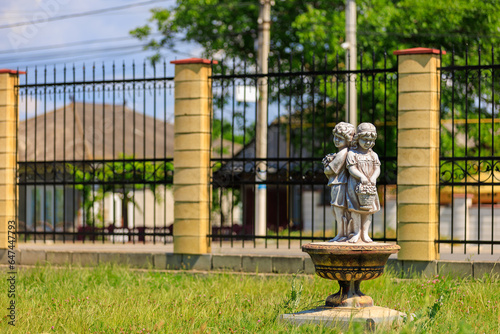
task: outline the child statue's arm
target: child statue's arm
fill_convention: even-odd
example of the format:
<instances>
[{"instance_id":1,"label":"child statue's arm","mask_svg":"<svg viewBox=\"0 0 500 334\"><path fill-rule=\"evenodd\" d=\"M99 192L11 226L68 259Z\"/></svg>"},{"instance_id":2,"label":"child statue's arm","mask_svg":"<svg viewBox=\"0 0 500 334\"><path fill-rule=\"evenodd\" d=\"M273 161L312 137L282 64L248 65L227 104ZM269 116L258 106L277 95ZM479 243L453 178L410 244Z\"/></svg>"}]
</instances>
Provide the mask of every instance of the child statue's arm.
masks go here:
<instances>
[{"instance_id":1,"label":"child statue's arm","mask_svg":"<svg viewBox=\"0 0 500 334\"><path fill-rule=\"evenodd\" d=\"M363 184L366 184L370 182L366 176L360 171L359 170L356 165L351 165L346 167L348 168L350 174L357 179Z\"/></svg>"},{"instance_id":2,"label":"child statue's arm","mask_svg":"<svg viewBox=\"0 0 500 334\"><path fill-rule=\"evenodd\" d=\"M330 165L330 164L334 159L336 155L336 153L332 153L325 156L325 157L322 161L322 162L324 166L324 172L327 177L331 177L335 175L336 173L332 169Z\"/></svg>"},{"instance_id":3,"label":"child statue's arm","mask_svg":"<svg viewBox=\"0 0 500 334\"><path fill-rule=\"evenodd\" d=\"M347 168L349 172L351 175L362 183L365 184L369 183L369 181L367 177L357 168L357 162L354 156L355 155L348 154L347 163Z\"/></svg>"},{"instance_id":4,"label":"child statue's arm","mask_svg":"<svg viewBox=\"0 0 500 334\"><path fill-rule=\"evenodd\" d=\"M378 177L379 177L380 173L380 165L376 165L374 170L374 174L371 176L370 181L373 185L375 185Z\"/></svg>"},{"instance_id":5,"label":"child statue's arm","mask_svg":"<svg viewBox=\"0 0 500 334\"><path fill-rule=\"evenodd\" d=\"M370 181L374 186L376 183L377 179L380 175L381 169L380 170L380 165L381 165L377 154L374 151L373 153L375 156L374 168L374 172L371 177L370 180Z\"/></svg>"},{"instance_id":6,"label":"child statue's arm","mask_svg":"<svg viewBox=\"0 0 500 334\"><path fill-rule=\"evenodd\" d=\"M335 175L340 173L345 167L346 158L348 153L348 149L344 148L337 153L335 155L331 161L329 163L327 169L331 170L331 173L335 174Z\"/></svg>"}]
</instances>

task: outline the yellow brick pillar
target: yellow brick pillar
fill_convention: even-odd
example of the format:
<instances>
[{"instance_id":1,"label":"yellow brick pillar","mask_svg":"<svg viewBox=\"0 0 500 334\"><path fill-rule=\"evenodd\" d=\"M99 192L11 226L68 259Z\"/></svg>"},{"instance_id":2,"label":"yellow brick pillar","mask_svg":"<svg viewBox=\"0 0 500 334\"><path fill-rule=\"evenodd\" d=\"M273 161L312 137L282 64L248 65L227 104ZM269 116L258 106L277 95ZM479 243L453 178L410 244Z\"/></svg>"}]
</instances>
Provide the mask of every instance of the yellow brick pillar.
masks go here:
<instances>
[{"instance_id":1,"label":"yellow brick pillar","mask_svg":"<svg viewBox=\"0 0 500 334\"><path fill-rule=\"evenodd\" d=\"M398 244L402 247L397 257L401 260L431 261L439 258L436 241L438 236L439 206L439 127L440 118L439 109L440 75L438 68L440 64L440 50L423 48L415 48L393 52L398 56L398 147L397 162L398 168L397 185L398 225Z\"/></svg>"},{"instance_id":2,"label":"yellow brick pillar","mask_svg":"<svg viewBox=\"0 0 500 334\"><path fill-rule=\"evenodd\" d=\"M210 240L207 236L210 231L210 168L212 96L211 79L211 61L204 59L195 58L175 61L170 62L175 64L175 119L174 130L175 134L174 145L174 237L174 253L187 254L202 254L211 252Z\"/></svg>"},{"instance_id":3,"label":"yellow brick pillar","mask_svg":"<svg viewBox=\"0 0 500 334\"><path fill-rule=\"evenodd\" d=\"M16 172L17 156L16 143L18 116L17 110L18 94L17 88L15 87L18 83L18 75L25 73L12 70L1 69L0 72L0 249L7 249L9 245L8 240L9 222L16 221L16 211L17 207L16 196ZM15 226L17 227L17 221Z\"/></svg>"}]
</instances>

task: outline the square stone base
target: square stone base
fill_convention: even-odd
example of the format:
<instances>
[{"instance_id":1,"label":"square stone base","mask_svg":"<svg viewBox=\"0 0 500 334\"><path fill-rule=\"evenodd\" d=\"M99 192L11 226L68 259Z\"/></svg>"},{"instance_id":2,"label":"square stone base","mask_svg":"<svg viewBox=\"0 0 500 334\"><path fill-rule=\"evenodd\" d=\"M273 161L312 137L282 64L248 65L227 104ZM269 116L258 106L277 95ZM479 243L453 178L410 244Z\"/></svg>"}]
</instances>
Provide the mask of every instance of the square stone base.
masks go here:
<instances>
[{"instance_id":1,"label":"square stone base","mask_svg":"<svg viewBox=\"0 0 500 334\"><path fill-rule=\"evenodd\" d=\"M350 323L352 322L365 324L366 328L373 330L381 325L390 325L394 323L400 324L406 316L406 314L392 309L376 306L361 308L335 307L335 308L322 306L314 309L304 311L292 314L284 314L280 315L280 321L288 322L296 325L307 324L323 324L323 326L348 328Z\"/></svg>"}]
</instances>

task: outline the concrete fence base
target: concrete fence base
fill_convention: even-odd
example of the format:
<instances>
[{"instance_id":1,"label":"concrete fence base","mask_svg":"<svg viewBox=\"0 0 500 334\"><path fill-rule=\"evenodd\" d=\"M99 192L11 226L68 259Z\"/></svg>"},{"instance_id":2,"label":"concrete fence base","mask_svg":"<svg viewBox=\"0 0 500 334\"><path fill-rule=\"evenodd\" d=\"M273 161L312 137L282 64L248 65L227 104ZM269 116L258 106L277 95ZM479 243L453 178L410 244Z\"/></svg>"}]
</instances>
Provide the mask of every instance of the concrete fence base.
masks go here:
<instances>
[{"instance_id":1,"label":"concrete fence base","mask_svg":"<svg viewBox=\"0 0 500 334\"><path fill-rule=\"evenodd\" d=\"M211 271L215 272L222 271L269 274L273 273L280 274L315 274L314 266L310 258L305 256L253 255L227 255L205 254L200 255L167 253L163 252L135 253L126 252L56 251L25 249L17 249L16 254L16 265L24 266L43 265L47 264L55 266L77 266L92 267L102 264L118 264L127 265L131 268L161 270L182 270ZM398 273L400 277L411 277L416 274L431 277L437 275L444 276L481 278L486 274L500 276L500 263L483 261L416 261L389 259L385 270ZM0 250L0 263L7 263L7 250Z\"/></svg>"}]
</instances>

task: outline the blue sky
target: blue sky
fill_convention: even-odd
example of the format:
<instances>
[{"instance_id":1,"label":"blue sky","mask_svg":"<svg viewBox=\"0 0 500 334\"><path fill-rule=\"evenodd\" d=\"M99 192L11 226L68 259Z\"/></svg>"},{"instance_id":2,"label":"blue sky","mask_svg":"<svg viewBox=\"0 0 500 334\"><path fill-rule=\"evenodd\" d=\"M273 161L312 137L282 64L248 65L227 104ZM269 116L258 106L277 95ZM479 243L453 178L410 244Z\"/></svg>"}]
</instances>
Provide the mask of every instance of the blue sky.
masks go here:
<instances>
[{"instance_id":1,"label":"blue sky","mask_svg":"<svg viewBox=\"0 0 500 334\"><path fill-rule=\"evenodd\" d=\"M123 61L130 62L134 60L139 63L152 53L141 51L141 42L129 36L128 31L144 24L150 16L150 8L171 6L176 3L172 0L159 1L143 0L88 0L84 1L70 0L17 0L3 2L1 11L0 38L0 68L13 68L37 65L40 66L52 64L59 65L63 63L74 64L110 62L114 60L119 63ZM174 50L165 50L164 54L167 61L195 56L200 56L201 50L199 46L193 44L179 43ZM62 16L78 14L82 15L90 11L106 11L96 14L64 19L58 19ZM150 4L131 7L119 10L108 10L115 7L139 4L146 2L154 2ZM32 23L14 27L4 27L25 22Z\"/></svg>"},{"instance_id":2,"label":"blue sky","mask_svg":"<svg viewBox=\"0 0 500 334\"><path fill-rule=\"evenodd\" d=\"M122 64L125 64L125 77L132 77L132 62L136 63L136 77L153 77L153 69L148 63L144 74L143 63L152 52L142 50L142 42L130 36L129 31L146 23L150 16L150 9L157 7L166 7L175 5L175 0L88 0L84 1L70 0L25 0L7 1L3 0L0 12L0 68L27 70L28 76L21 76L21 83L33 83L35 79L35 66L37 70L37 82L44 82L44 69L47 69L47 82L54 82L54 67L56 71L55 81L59 82L63 80L65 65L67 69L67 81L73 80L72 68L75 67L75 80L81 80L84 74L83 69L84 63L86 80L92 79L92 64L96 65L96 79L112 78L112 64L116 64L115 78L124 77ZM49 98L45 100L42 94L38 96L36 112L34 106L33 91L30 98L25 100L21 91L20 102L20 119L32 117L62 106L64 102L62 96L54 103L49 91ZM169 64L171 60L201 56L201 46L191 43L178 42L174 50L165 50L163 54L167 67L167 76L173 76L174 66ZM152 114L149 95L145 108L139 91L136 95L139 101L133 108L138 111ZM126 96L127 105L131 105L132 96ZM157 69L158 76L163 74L163 68ZM114 9L114 7L128 7L122 9ZM118 95L116 99L121 100L123 96ZM88 14L95 11L100 13ZM66 16L70 18L60 19Z\"/></svg>"}]
</instances>

